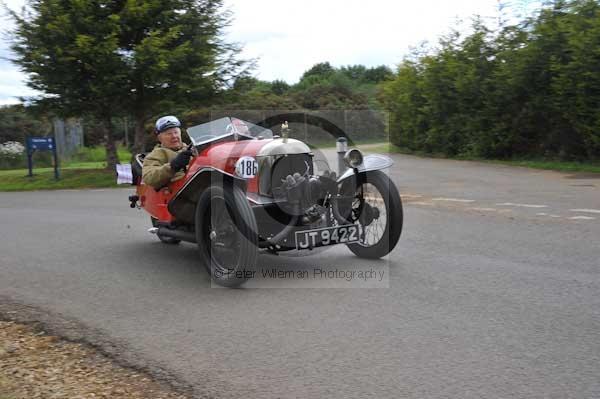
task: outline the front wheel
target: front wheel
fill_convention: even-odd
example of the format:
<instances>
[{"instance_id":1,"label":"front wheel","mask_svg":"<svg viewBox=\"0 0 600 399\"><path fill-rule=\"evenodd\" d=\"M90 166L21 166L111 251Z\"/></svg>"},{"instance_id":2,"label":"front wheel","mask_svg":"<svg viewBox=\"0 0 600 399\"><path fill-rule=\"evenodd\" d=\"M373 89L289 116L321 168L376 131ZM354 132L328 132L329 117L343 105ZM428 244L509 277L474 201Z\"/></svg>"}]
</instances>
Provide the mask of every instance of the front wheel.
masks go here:
<instances>
[{"instance_id":1,"label":"front wheel","mask_svg":"<svg viewBox=\"0 0 600 399\"><path fill-rule=\"evenodd\" d=\"M201 194L196 207L195 223L196 237L201 260L216 283L228 287L235 287L242 284L253 275L258 254L258 240L256 219L243 190L235 185L225 185L225 188L217 185L210 186Z\"/></svg>"},{"instance_id":2,"label":"front wheel","mask_svg":"<svg viewBox=\"0 0 600 399\"><path fill-rule=\"evenodd\" d=\"M396 186L387 175L380 171L371 171L358 176L357 184L353 184L355 198L352 203L352 208L350 214L351 220L359 225L360 239L357 243L348 244L348 248L356 255L362 258L377 259L386 255L394 249L400 237L403 224L403 211L401 199Z\"/></svg>"}]
</instances>

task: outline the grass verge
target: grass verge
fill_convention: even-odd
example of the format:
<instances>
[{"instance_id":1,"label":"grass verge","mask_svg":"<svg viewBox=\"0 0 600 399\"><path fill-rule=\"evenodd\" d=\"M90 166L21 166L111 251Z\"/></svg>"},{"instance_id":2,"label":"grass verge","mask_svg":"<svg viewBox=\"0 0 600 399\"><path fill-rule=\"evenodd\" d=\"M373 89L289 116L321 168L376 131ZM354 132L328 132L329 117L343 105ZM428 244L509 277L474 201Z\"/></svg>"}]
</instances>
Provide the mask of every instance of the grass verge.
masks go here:
<instances>
[{"instance_id":1,"label":"grass verge","mask_svg":"<svg viewBox=\"0 0 600 399\"><path fill-rule=\"evenodd\" d=\"M34 160L33 178L27 177L28 170L23 168L17 169L0 170L0 191L22 191L68 189L117 187L115 172L106 170L105 151L104 147L83 147L69 159L59 163L60 179L55 181L53 167L36 167L41 163ZM125 147L118 147L119 162L129 163L132 155Z\"/></svg>"},{"instance_id":2,"label":"grass verge","mask_svg":"<svg viewBox=\"0 0 600 399\"><path fill-rule=\"evenodd\" d=\"M31 327L10 322L0 321L0 399L47 398L66 398L155 399L185 399L189 397L175 391L173 387L160 382L142 372L120 366L110 359L88 346L82 344L70 342Z\"/></svg>"},{"instance_id":3,"label":"grass verge","mask_svg":"<svg viewBox=\"0 0 600 399\"><path fill-rule=\"evenodd\" d=\"M68 157L61 159L59 163L61 168L73 168L79 165L86 165L95 164L99 168L106 166L106 153L104 147L82 147L75 153ZM22 154L16 159L9 160L9 159L0 157L0 170L8 170L23 169L27 168L27 161L26 154ZM33 163L34 169L51 167L53 164L52 154L49 152L36 152L33 156ZM117 151L118 157L121 163L128 163L131 159L131 154L124 146L118 146Z\"/></svg>"},{"instance_id":4,"label":"grass verge","mask_svg":"<svg viewBox=\"0 0 600 399\"><path fill-rule=\"evenodd\" d=\"M70 157L69 163L84 162L106 162L106 149L100 145L95 147L84 147L80 148L77 152ZM118 145L117 150L118 157L121 162L128 162L131 158L131 154L126 147Z\"/></svg>"},{"instance_id":5,"label":"grass verge","mask_svg":"<svg viewBox=\"0 0 600 399\"><path fill-rule=\"evenodd\" d=\"M0 171L0 191L20 191L43 190L66 189L93 188L98 188L117 187L115 172L104 169L77 168L73 169L62 169L60 172L60 178L58 181L54 179L53 169L43 169L34 170L34 177L26 177L26 170L20 170Z\"/></svg>"},{"instance_id":6,"label":"grass verge","mask_svg":"<svg viewBox=\"0 0 600 399\"><path fill-rule=\"evenodd\" d=\"M331 140L324 141L320 141L308 142L308 146L312 149L316 148L321 149L336 148L336 139L332 137ZM359 147L363 145L381 144L386 139L378 138L373 139L363 139L354 141L354 145Z\"/></svg>"},{"instance_id":7,"label":"grass verge","mask_svg":"<svg viewBox=\"0 0 600 399\"><path fill-rule=\"evenodd\" d=\"M411 151L411 150L399 147L390 143L386 143L369 149L373 152L394 153L399 153L431 158L441 158L459 160L466 160L513 166L547 170L551 170L565 172L594 173L600 173L600 163L589 163L549 160L527 159L504 160L488 159L473 157L462 156L456 157L448 157L444 155L436 154L429 154L421 152Z\"/></svg>"}]
</instances>

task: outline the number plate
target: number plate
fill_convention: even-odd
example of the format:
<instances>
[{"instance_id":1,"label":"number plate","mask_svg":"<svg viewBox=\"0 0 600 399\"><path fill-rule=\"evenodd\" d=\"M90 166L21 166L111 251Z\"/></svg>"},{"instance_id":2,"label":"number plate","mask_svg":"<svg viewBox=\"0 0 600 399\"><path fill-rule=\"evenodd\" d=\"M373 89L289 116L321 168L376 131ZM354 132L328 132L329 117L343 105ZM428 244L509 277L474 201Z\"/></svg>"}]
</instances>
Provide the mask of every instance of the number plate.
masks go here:
<instances>
[{"instance_id":1,"label":"number plate","mask_svg":"<svg viewBox=\"0 0 600 399\"><path fill-rule=\"evenodd\" d=\"M359 233L357 225L345 225L333 227L308 230L299 231L295 233L296 246L297 250L331 245L355 242L359 241Z\"/></svg>"}]
</instances>

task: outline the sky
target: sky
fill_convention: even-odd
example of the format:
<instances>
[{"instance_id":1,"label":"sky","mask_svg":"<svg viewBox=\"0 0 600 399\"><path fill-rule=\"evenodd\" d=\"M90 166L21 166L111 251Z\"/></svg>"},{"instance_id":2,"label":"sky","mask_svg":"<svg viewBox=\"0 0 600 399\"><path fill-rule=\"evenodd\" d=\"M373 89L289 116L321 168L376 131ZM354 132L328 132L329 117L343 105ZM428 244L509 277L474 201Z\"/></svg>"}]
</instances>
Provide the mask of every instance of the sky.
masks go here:
<instances>
[{"instance_id":1,"label":"sky","mask_svg":"<svg viewBox=\"0 0 600 399\"><path fill-rule=\"evenodd\" d=\"M460 20L467 21L474 15L489 17L492 24L498 13L498 0L462 0L458 1L432 0L404 1L382 0L251 0L225 0L224 8L232 13L233 20L225 32L227 40L240 43L243 47L242 58L257 59L254 75L260 79L267 80L282 79L291 84L297 82L302 74L314 64L327 61L337 67L345 65L362 64L368 67L383 65L395 68L409 52L411 47L417 46L424 41L435 42L439 36L444 34ZM8 61L0 58L0 105L18 103L16 96L28 96L37 94L23 84L27 77ZM6 39L3 35L0 44L0 57L6 58L11 56ZM19 9L24 4L24 0L1 0L12 9ZM1 25L4 31L11 28L11 21L4 16Z\"/></svg>"}]
</instances>

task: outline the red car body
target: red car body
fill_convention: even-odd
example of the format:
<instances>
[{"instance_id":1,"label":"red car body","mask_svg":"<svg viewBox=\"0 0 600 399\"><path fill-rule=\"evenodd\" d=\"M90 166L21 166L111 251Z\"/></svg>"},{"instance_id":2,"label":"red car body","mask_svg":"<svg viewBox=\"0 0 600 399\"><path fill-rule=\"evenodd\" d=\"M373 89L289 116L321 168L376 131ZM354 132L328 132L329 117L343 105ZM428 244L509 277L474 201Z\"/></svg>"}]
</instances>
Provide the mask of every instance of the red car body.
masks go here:
<instances>
[{"instance_id":1,"label":"red car body","mask_svg":"<svg viewBox=\"0 0 600 399\"><path fill-rule=\"evenodd\" d=\"M229 141L214 144L200 150L197 156L193 157L183 178L171 183L163 188L158 190L146 185L140 180L137 186L137 193L139 197L140 205L153 217L161 221L167 222L171 222L175 219L168 209L168 205L175 195L186 183L191 178L200 170L204 168L212 168L220 170L230 175L234 175L236 163L241 156L256 156L257 152L267 143L273 140L271 139L259 140ZM257 193L257 186L258 176L246 180L248 193Z\"/></svg>"}]
</instances>

